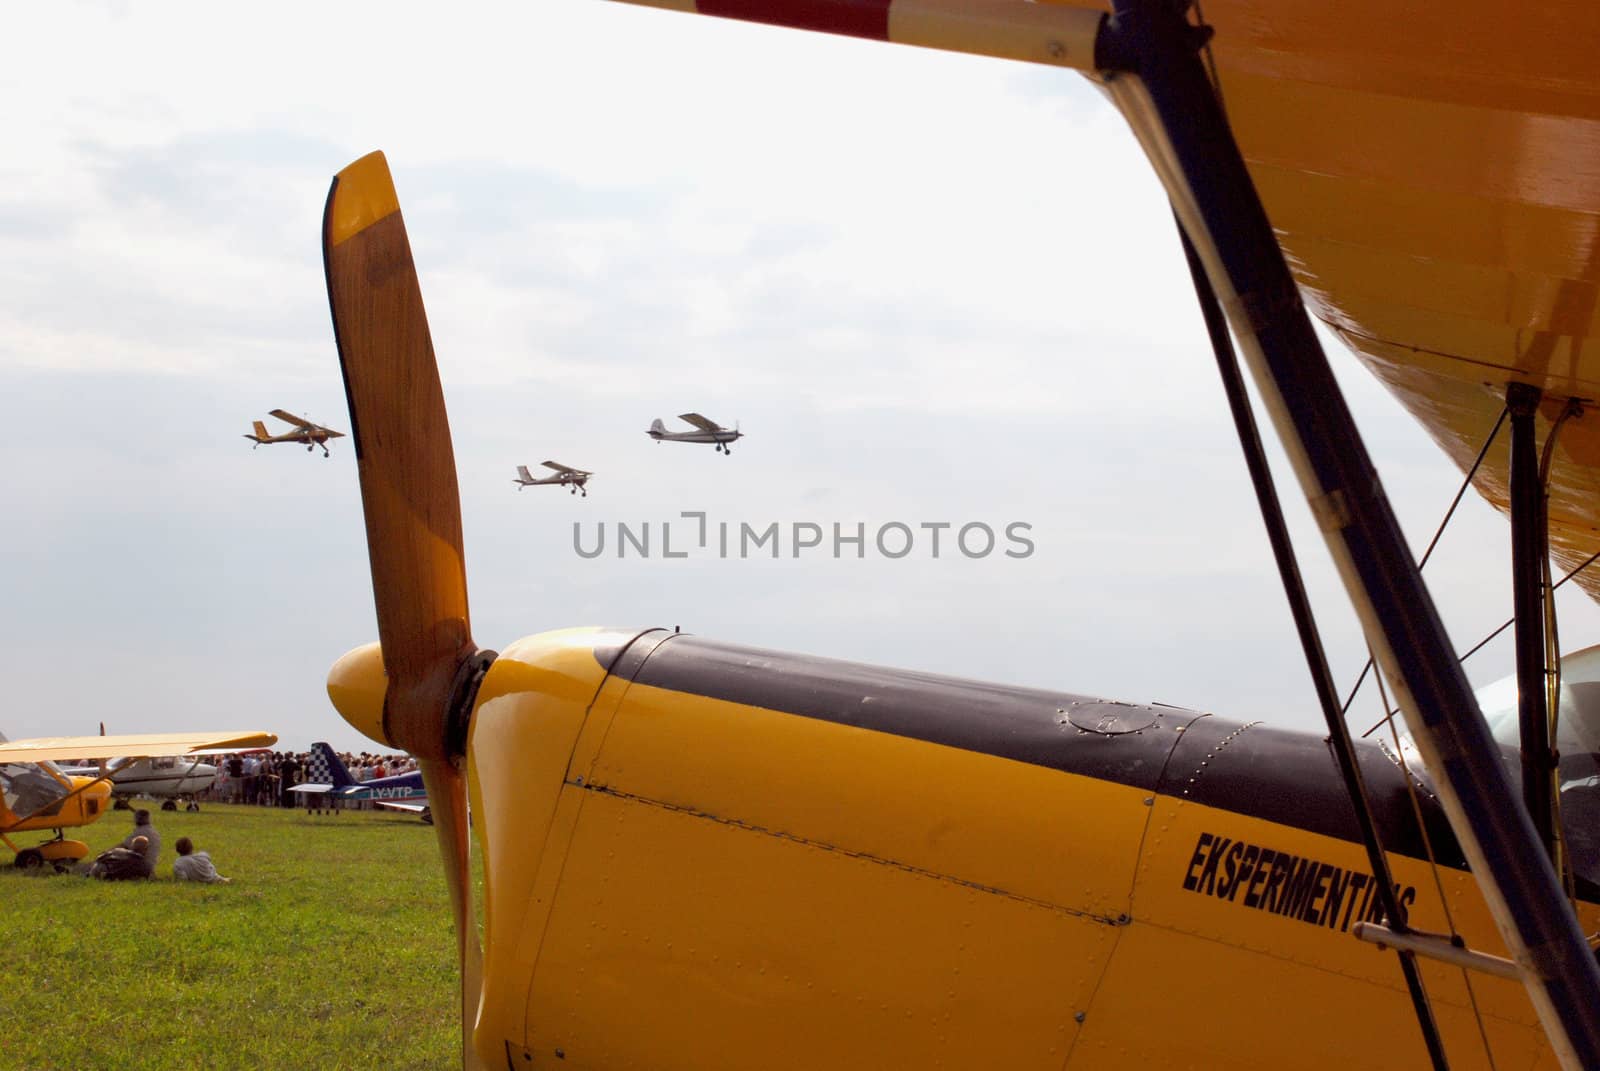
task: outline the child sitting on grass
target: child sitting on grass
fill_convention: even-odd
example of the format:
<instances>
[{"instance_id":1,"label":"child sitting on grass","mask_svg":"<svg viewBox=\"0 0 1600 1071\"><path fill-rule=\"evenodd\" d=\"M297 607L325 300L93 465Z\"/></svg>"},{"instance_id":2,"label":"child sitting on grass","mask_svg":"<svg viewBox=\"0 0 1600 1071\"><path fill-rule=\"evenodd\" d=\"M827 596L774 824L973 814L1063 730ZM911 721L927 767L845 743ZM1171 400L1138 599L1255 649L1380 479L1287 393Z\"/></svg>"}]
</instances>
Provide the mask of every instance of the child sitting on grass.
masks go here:
<instances>
[{"instance_id":1,"label":"child sitting on grass","mask_svg":"<svg viewBox=\"0 0 1600 1071\"><path fill-rule=\"evenodd\" d=\"M193 881L205 883L228 883L231 879L221 876L216 870L207 852L203 851L195 852L190 838L186 836L178 839L176 846L179 858L174 862L172 870L174 879L180 881Z\"/></svg>"}]
</instances>

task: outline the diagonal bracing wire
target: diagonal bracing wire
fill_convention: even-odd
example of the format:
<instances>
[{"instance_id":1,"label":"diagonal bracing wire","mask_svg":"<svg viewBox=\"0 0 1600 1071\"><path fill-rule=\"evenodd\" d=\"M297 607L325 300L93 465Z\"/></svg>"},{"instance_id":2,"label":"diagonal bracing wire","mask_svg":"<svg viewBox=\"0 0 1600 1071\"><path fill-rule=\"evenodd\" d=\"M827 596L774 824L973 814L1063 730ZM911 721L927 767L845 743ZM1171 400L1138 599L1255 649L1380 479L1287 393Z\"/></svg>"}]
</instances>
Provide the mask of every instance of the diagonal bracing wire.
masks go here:
<instances>
[{"instance_id":1,"label":"diagonal bracing wire","mask_svg":"<svg viewBox=\"0 0 1600 1071\"><path fill-rule=\"evenodd\" d=\"M1409 932L1405 915L1396 895L1395 883L1376 830L1364 784L1305 589L1221 307L1194 246L1180 221L1177 226L1229 405L1312 680L1329 726L1329 741L1351 799L1381 903L1391 929L1399 933ZM1448 1071L1448 1060L1413 952L1396 949L1421 1033L1435 1071Z\"/></svg>"}]
</instances>

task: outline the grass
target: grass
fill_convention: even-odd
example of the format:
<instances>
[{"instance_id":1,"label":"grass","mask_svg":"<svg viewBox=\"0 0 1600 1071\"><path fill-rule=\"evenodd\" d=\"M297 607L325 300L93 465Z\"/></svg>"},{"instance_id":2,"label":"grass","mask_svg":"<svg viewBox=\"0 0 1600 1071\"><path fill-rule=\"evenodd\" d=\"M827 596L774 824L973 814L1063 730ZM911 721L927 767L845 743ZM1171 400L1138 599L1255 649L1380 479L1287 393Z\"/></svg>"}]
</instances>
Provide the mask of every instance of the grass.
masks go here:
<instances>
[{"instance_id":1,"label":"grass","mask_svg":"<svg viewBox=\"0 0 1600 1071\"><path fill-rule=\"evenodd\" d=\"M433 831L412 816L371 811L309 817L302 811L208 804L198 813L152 811L164 844L154 881L113 883L1 866L0 1070L314 1067L320 1069L428 1069L458 1066L453 927ZM174 843L187 834L233 883L207 886L171 881ZM132 827L131 812L112 812L93 825L68 833L90 844L90 857L120 841Z\"/></svg>"}]
</instances>

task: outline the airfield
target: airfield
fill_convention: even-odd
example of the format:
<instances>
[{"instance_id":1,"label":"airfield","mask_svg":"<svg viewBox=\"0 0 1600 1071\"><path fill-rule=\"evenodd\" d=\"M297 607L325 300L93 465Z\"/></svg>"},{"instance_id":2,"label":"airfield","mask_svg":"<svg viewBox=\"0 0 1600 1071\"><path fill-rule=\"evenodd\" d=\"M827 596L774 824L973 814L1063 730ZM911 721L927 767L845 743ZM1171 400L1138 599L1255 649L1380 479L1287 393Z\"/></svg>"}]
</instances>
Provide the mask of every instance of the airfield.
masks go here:
<instances>
[{"instance_id":1,"label":"airfield","mask_svg":"<svg viewBox=\"0 0 1600 1071\"><path fill-rule=\"evenodd\" d=\"M337 816L308 816L304 810L207 803L199 813L152 811L164 844L155 880L111 883L0 866L8 938L0 1014L7 1027L0 1054L3 1071L78 1071L93 1069L356 1068L428 1069L449 1066L458 1058L453 930L433 830L408 814L349 810ZM177 883L169 877L179 836L189 836L232 881L224 886ZM117 811L78 833L95 854L120 842L132 826L131 811Z\"/></svg>"}]
</instances>

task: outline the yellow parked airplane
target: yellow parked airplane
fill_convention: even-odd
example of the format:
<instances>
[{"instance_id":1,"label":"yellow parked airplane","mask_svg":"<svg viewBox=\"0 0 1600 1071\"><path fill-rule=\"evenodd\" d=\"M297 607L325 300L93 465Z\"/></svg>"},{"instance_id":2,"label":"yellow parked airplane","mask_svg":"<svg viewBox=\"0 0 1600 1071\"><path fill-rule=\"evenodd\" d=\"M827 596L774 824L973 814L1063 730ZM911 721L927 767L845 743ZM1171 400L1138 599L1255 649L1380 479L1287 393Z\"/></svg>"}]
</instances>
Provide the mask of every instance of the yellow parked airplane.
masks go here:
<instances>
[{"instance_id":1,"label":"yellow parked airplane","mask_svg":"<svg viewBox=\"0 0 1600 1071\"><path fill-rule=\"evenodd\" d=\"M1593 651L1558 659L1549 608L1549 554L1599 594L1600 578L1581 570L1600 549L1600 424L1577 418L1600 393L1596 287L1600 283L1599 8L1567 2L1532 12L1478 0L1419 11L1372 3L1213 1L1200 13L1155 0L1118 0L1112 11L1006 0L663 0L667 7L1074 68L1097 80L1133 128L1168 192L1329 733L1305 735L1176 708L1006 687L764 651L660 631L556 631L481 652L470 636L455 471L438 375L398 199L382 156L361 158L335 177L324 215L325 276L358 450L380 643L350 652L329 673L331 701L358 730L420 757L456 914L467 1068L1318 1068L1326 1066L1600 1069L1600 974L1588 935L1600 930L1594 791L1600 782ZM1361 355L1511 520L1519 673L1490 727L1460 668L1311 327L1305 303ZM1229 335L1242 351L1409 730L1388 749L1350 740L1302 591ZM484 871L485 960L468 885L467 797Z\"/></svg>"},{"instance_id":2,"label":"yellow parked airplane","mask_svg":"<svg viewBox=\"0 0 1600 1071\"><path fill-rule=\"evenodd\" d=\"M7 741L0 735L0 841L15 854L15 866L28 869L49 864L61 870L87 855L86 843L65 838L64 830L94 823L105 811L113 789L110 770L98 776L67 775L55 763L73 760L104 760L186 755L205 750L271 746L278 739L273 733L239 732L63 737ZM14 833L53 831L54 837L23 848L11 838Z\"/></svg>"}]
</instances>

